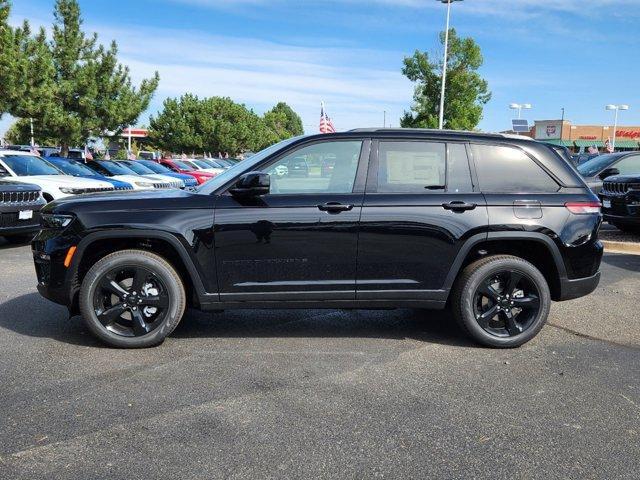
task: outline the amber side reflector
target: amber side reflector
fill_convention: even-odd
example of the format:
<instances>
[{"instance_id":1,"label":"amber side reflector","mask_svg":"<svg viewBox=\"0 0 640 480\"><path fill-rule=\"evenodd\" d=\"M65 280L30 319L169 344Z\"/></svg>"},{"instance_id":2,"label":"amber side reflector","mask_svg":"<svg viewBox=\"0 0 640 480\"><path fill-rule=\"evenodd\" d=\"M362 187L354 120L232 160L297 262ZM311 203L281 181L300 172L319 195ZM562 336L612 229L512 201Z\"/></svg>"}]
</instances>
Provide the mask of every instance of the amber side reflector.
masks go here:
<instances>
[{"instance_id":1,"label":"amber side reflector","mask_svg":"<svg viewBox=\"0 0 640 480\"><path fill-rule=\"evenodd\" d=\"M77 248L76 246L71 246L73 247L70 247L65 258L64 263L64 265L67 269L70 265Z\"/></svg>"}]
</instances>

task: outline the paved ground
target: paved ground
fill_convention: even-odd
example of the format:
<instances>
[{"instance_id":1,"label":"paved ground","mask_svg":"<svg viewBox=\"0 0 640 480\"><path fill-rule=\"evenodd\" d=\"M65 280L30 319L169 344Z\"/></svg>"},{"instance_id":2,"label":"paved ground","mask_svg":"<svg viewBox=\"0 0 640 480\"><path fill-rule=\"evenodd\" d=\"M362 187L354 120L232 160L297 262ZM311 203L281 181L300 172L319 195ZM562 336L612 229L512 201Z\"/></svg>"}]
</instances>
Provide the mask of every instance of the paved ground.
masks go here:
<instances>
[{"instance_id":1,"label":"paved ground","mask_svg":"<svg viewBox=\"0 0 640 480\"><path fill-rule=\"evenodd\" d=\"M621 242L636 243L634 244L640 243L640 234L636 233L628 232L624 232L613 226L607 223L604 223L600 231L600 238L603 240Z\"/></svg>"},{"instance_id":2,"label":"paved ground","mask_svg":"<svg viewBox=\"0 0 640 480\"><path fill-rule=\"evenodd\" d=\"M77 317L67 321L65 310L40 298L34 290L35 281L28 248L0 247L0 478L92 479L135 478L413 478L562 479L639 478L640 450L640 257L606 255L602 285L592 297L554 306L549 324L535 340L518 350L500 351L478 348L461 336L447 315L406 310L383 312L302 311L235 312L213 315L190 313L172 337L157 349L126 351L104 348L93 340Z\"/></svg>"}]
</instances>

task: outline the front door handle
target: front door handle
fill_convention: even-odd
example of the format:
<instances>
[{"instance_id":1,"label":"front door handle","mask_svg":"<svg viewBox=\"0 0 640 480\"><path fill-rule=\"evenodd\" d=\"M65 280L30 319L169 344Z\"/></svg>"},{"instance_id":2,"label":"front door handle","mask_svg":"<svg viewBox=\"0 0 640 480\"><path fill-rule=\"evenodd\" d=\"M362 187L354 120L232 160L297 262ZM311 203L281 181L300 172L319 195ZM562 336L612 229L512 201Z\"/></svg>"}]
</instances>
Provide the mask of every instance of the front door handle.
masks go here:
<instances>
[{"instance_id":1,"label":"front door handle","mask_svg":"<svg viewBox=\"0 0 640 480\"><path fill-rule=\"evenodd\" d=\"M317 205L317 208L322 211L325 211L331 213L337 213L345 211L349 211L353 209L353 205L343 204L336 202L327 202L329 203L321 204Z\"/></svg>"},{"instance_id":2,"label":"front door handle","mask_svg":"<svg viewBox=\"0 0 640 480\"><path fill-rule=\"evenodd\" d=\"M450 202L441 204L443 208L447 210L451 210L455 212L459 212L476 209L477 204L473 203L467 203L463 201L454 201Z\"/></svg>"}]
</instances>

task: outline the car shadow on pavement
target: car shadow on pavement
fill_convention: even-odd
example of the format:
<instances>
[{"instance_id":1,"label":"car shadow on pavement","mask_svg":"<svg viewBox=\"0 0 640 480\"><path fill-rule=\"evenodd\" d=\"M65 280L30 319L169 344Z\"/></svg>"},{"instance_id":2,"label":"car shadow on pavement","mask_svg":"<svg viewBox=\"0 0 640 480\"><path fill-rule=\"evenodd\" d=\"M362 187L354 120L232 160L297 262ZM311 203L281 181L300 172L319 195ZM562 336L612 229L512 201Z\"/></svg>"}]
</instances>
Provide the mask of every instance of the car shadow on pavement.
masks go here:
<instances>
[{"instance_id":1,"label":"car shadow on pavement","mask_svg":"<svg viewBox=\"0 0 640 480\"><path fill-rule=\"evenodd\" d=\"M401 309L384 311L344 310L231 310L221 313L212 313L189 310L172 336L174 338L265 338L269 337L292 338L357 338L412 339L423 342L465 347L476 346L461 332L448 312ZM66 308L45 300L37 292L0 302L0 329L6 329L21 335L39 338L50 338L57 341L74 345L93 347L103 347L102 343L95 339L85 326L79 316L69 317Z\"/></svg>"},{"instance_id":2,"label":"car shadow on pavement","mask_svg":"<svg viewBox=\"0 0 640 480\"><path fill-rule=\"evenodd\" d=\"M406 309L395 310L231 310L220 313L207 313L189 310L172 336L176 338L216 337L227 338L256 338L269 337L292 338L374 338L402 340L407 339L454 346L472 347L477 346L464 335L449 312Z\"/></svg>"},{"instance_id":3,"label":"car shadow on pavement","mask_svg":"<svg viewBox=\"0 0 640 480\"><path fill-rule=\"evenodd\" d=\"M93 337L83 324L79 317L69 318L67 309L46 300L37 293L31 293L0 302L0 329L10 330L21 335L40 338L50 338L57 341L80 346L101 346L100 342Z\"/></svg>"},{"instance_id":4,"label":"car shadow on pavement","mask_svg":"<svg viewBox=\"0 0 640 480\"><path fill-rule=\"evenodd\" d=\"M13 244L9 242L5 239L1 237L0 238L0 250L4 250L15 249L27 246L31 245L29 243L15 244Z\"/></svg>"}]
</instances>

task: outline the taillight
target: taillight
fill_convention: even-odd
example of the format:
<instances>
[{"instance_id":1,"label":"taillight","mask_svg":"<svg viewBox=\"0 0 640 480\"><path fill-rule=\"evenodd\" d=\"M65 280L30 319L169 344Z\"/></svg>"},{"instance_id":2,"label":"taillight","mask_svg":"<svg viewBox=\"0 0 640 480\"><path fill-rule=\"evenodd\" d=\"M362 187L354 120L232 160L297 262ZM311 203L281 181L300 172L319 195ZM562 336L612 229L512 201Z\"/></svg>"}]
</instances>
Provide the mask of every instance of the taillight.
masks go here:
<instances>
[{"instance_id":1,"label":"taillight","mask_svg":"<svg viewBox=\"0 0 640 480\"><path fill-rule=\"evenodd\" d=\"M569 202L564 205L571 213L579 215L588 214L599 214L601 211L601 206L602 206L600 202Z\"/></svg>"}]
</instances>

